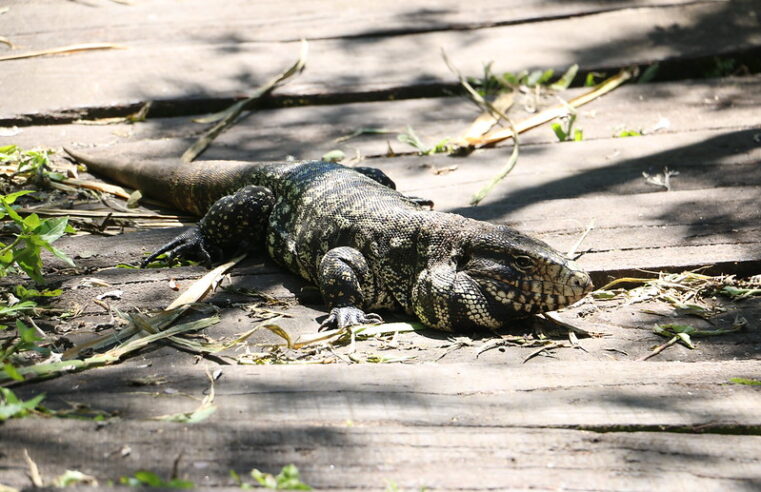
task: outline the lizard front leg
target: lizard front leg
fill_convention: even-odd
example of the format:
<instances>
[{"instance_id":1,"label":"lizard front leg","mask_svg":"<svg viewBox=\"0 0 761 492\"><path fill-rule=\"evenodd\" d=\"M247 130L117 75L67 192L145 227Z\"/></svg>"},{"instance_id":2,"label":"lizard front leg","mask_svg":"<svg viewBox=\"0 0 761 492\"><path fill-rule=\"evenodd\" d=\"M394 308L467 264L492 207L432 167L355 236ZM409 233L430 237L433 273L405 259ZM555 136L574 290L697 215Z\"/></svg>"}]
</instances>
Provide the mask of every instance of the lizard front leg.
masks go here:
<instances>
[{"instance_id":1,"label":"lizard front leg","mask_svg":"<svg viewBox=\"0 0 761 492\"><path fill-rule=\"evenodd\" d=\"M337 247L327 252L320 262L318 274L318 286L326 303L331 310L329 316L321 325L320 329L331 328L343 328L363 324L376 324L384 322L378 314L372 313L365 313L362 309L372 292L372 274L363 255L356 249L349 247Z\"/></svg>"},{"instance_id":2,"label":"lizard front leg","mask_svg":"<svg viewBox=\"0 0 761 492\"><path fill-rule=\"evenodd\" d=\"M196 227L185 232L161 247L142 262L142 268L166 252L169 260L178 257L196 257L209 267L216 260L221 260L236 249L241 249L262 242L268 217L275 202L275 197L268 188L250 185L240 189L236 193L222 197L212 205Z\"/></svg>"}]
</instances>

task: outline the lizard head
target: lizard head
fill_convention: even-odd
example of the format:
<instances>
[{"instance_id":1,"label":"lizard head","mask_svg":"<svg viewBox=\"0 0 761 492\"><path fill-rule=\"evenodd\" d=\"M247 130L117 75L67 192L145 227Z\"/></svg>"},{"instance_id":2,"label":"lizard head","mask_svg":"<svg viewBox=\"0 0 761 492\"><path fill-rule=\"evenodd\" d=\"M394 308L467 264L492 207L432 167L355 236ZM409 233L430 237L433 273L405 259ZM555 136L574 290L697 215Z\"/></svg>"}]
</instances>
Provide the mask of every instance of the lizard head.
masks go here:
<instances>
[{"instance_id":1,"label":"lizard head","mask_svg":"<svg viewBox=\"0 0 761 492\"><path fill-rule=\"evenodd\" d=\"M510 320L532 314L555 310L574 303L592 289L592 282L588 274L575 263L545 243L520 233L508 227L470 220L468 225L458 230L456 239L433 243L439 253L427 256L433 259L421 271L414 286L413 305L414 311L425 324L447 331L475 328L498 328L507 326Z\"/></svg>"}]
</instances>

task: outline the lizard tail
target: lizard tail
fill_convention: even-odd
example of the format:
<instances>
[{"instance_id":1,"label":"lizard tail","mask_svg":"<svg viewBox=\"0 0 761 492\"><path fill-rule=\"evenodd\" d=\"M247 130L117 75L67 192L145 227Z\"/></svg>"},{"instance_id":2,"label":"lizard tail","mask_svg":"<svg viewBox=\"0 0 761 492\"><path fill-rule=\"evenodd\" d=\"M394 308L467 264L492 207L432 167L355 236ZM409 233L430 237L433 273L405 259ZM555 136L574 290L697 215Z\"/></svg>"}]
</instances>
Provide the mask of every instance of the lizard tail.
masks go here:
<instances>
[{"instance_id":1,"label":"lizard tail","mask_svg":"<svg viewBox=\"0 0 761 492\"><path fill-rule=\"evenodd\" d=\"M86 165L91 172L102 177L108 178L120 184L139 190L146 196L173 206L181 210L200 216L204 214L211 204L219 198L231 193L240 188L256 164L242 161L208 161L185 163L177 159L137 160L127 157L97 156L84 153L68 148L64 148L65 152L75 160Z\"/></svg>"}]
</instances>

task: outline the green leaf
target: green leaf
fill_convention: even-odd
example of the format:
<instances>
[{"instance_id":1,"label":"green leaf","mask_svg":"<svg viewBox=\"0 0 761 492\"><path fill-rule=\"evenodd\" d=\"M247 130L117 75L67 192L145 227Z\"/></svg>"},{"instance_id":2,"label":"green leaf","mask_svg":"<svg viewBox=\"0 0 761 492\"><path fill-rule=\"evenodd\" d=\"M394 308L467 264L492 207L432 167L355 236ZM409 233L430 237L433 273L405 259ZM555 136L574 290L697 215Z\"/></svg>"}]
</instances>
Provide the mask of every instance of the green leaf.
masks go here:
<instances>
[{"instance_id":1,"label":"green leaf","mask_svg":"<svg viewBox=\"0 0 761 492\"><path fill-rule=\"evenodd\" d=\"M640 84L647 83L653 80L657 73L660 67L659 63L655 63L647 67L637 81Z\"/></svg>"},{"instance_id":2,"label":"green leaf","mask_svg":"<svg viewBox=\"0 0 761 492\"><path fill-rule=\"evenodd\" d=\"M61 295L63 291L60 289L51 290L47 289L43 289L42 291L35 289L29 289L20 284L15 286L14 287L14 294L19 298L25 300L29 298L36 297L56 297Z\"/></svg>"},{"instance_id":3,"label":"green leaf","mask_svg":"<svg viewBox=\"0 0 761 492\"><path fill-rule=\"evenodd\" d=\"M24 378L18 371L14 366L9 363L4 363L3 369L6 375L12 379L16 381L23 381Z\"/></svg>"},{"instance_id":4,"label":"green leaf","mask_svg":"<svg viewBox=\"0 0 761 492\"><path fill-rule=\"evenodd\" d=\"M619 138L642 136L642 134L640 131L632 130L622 130L615 134L614 133L614 137Z\"/></svg>"},{"instance_id":5,"label":"green leaf","mask_svg":"<svg viewBox=\"0 0 761 492\"><path fill-rule=\"evenodd\" d=\"M152 472L146 471L139 471L134 474L134 478L135 478L143 484L153 487L160 487L164 485L164 481L156 474Z\"/></svg>"},{"instance_id":6,"label":"green leaf","mask_svg":"<svg viewBox=\"0 0 761 492\"><path fill-rule=\"evenodd\" d=\"M13 250L9 248L9 249L4 252L5 253L0 254L0 263L5 264L3 265L8 265L12 264L14 256L13 255Z\"/></svg>"},{"instance_id":7,"label":"green leaf","mask_svg":"<svg viewBox=\"0 0 761 492\"><path fill-rule=\"evenodd\" d=\"M0 147L0 155L7 155L12 154L16 152L18 148L16 145L10 144L12 145L8 145Z\"/></svg>"},{"instance_id":8,"label":"green leaf","mask_svg":"<svg viewBox=\"0 0 761 492\"><path fill-rule=\"evenodd\" d=\"M39 217L36 213L32 213L24 218L23 222L25 230L29 231L33 231L35 229L40 226L41 222Z\"/></svg>"},{"instance_id":9,"label":"green leaf","mask_svg":"<svg viewBox=\"0 0 761 492\"><path fill-rule=\"evenodd\" d=\"M10 389L4 388L0 388L0 395L2 398L2 403L0 403L0 421L6 420L10 418L21 418L26 416L40 404L45 397L44 392L29 400L25 401L20 400Z\"/></svg>"},{"instance_id":10,"label":"green leaf","mask_svg":"<svg viewBox=\"0 0 761 492\"><path fill-rule=\"evenodd\" d=\"M570 86L578 71L579 65L575 64L570 67L567 70L559 80L554 83L550 85L550 89L557 91L561 91L566 89Z\"/></svg>"},{"instance_id":11,"label":"green leaf","mask_svg":"<svg viewBox=\"0 0 761 492\"><path fill-rule=\"evenodd\" d=\"M587 87L591 87L597 85L597 80L600 79L604 78L606 74L605 73L595 72L589 72L586 77L585 82L585 86Z\"/></svg>"},{"instance_id":12,"label":"green leaf","mask_svg":"<svg viewBox=\"0 0 761 492\"><path fill-rule=\"evenodd\" d=\"M345 158L345 154L342 150L336 149L337 150L332 150L324 154L321 158L321 160L329 162L339 162Z\"/></svg>"},{"instance_id":13,"label":"green leaf","mask_svg":"<svg viewBox=\"0 0 761 492\"><path fill-rule=\"evenodd\" d=\"M42 263L40 255L41 249L38 245L34 244L34 238L29 238L25 241L26 245L24 249L15 252L14 259L17 265L38 284L43 284L44 280L41 275Z\"/></svg>"},{"instance_id":14,"label":"green leaf","mask_svg":"<svg viewBox=\"0 0 761 492\"><path fill-rule=\"evenodd\" d=\"M143 198L142 192L139 190L134 190L130 195L128 199L126 204L127 208L137 208L141 199Z\"/></svg>"},{"instance_id":15,"label":"green leaf","mask_svg":"<svg viewBox=\"0 0 761 492\"><path fill-rule=\"evenodd\" d=\"M192 481L174 478L162 485L165 487L180 489L188 489L195 488L195 484Z\"/></svg>"},{"instance_id":16,"label":"green leaf","mask_svg":"<svg viewBox=\"0 0 761 492\"><path fill-rule=\"evenodd\" d=\"M97 480L93 476L85 474L76 470L66 470L65 472L54 479L54 485L59 488L82 484L94 486L97 486Z\"/></svg>"},{"instance_id":17,"label":"green leaf","mask_svg":"<svg viewBox=\"0 0 761 492\"><path fill-rule=\"evenodd\" d=\"M744 378L732 378L728 380L732 383L744 385L755 386L761 386L761 380L750 379Z\"/></svg>"},{"instance_id":18,"label":"green leaf","mask_svg":"<svg viewBox=\"0 0 761 492\"><path fill-rule=\"evenodd\" d=\"M23 220L19 214L11 207L9 203L4 200L3 205L8 216L10 216L12 220L21 226L23 226Z\"/></svg>"},{"instance_id":19,"label":"green leaf","mask_svg":"<svg viewBox=\"0 0 761 492\"><path fill-rule=\"evenodd\" d=\"M7 204L13 204L18 197L33 193L33 190L22 190L15 192L11 193L2 197L2 201Z\"/></svg>"},{"instance_id":20,"label":"green leaf","mask_svg":"<svg viewBox=\"0 0 761 492\"><path fill-rule=\"evenodd\" d=\"M300 474L296 466L292 464L290 464L283 467L280 473L275 477L277 484L277 489L286 490L312 490L311 487L301 482L300 478Z\"/></svg>"},{"instance_id":21,"label":"green leaf","mask_svg":"<svg viewBox=\"0 0 761 492\"><path fill-rule=\"evenodd\" d=\"M552 131L554 132L559 141L561 141L561 142L566 140L568 136L564 130L563 129L561 124L559 123L553 123L551 126Z\"/></svg>"},{"instance_id":22,"label":"green leaf","mask_svg":"<svg viewBox=\"0 0 761 492\"><path fill-rule=\"evenodd\" d=\"M583 130L578 128L574 130L574 135L573 140L577 142L582 141L583 141Z\"/></svg>"},{"instance_id":23,"label":"green leaf","mask_svg":"<svg viewBox=\"0 0 761 492\"><path fill-rule=\"evenodd\" d=\"M65 262L68 266L72 267L76 266L72 259L62 251L49 244L44 247L49 251L57 257Z\"/></svg>"},{"instance_id":24,"label":"green leaf","mask_svg":"<svg viewBox=\"0 0 761 492\"><path fill-rule=\"evenodd\" d=\"M274 476L270 474L264 473L257 469L252 469L251 474L252 478L255 480L263 487L271 489L277 489L277 483Z\"/></svg>"},{"instance_id":25,"label":"green leaf","mask_svg":"<svg viewBox=\"0 0 761 492\"><path fill-rule=\"evenodd\" d=\"M38 336L36 331L33 327L29 327L20 320L16 320L16 326L19 337L23 342L32 344L35 342L42 340L42 338Z\"/></svg>"},{"instance_id":26,"label":"green leaf","mask_svg":"<svg viewBox=\"0 0 761 492\"><path fill-rule=\"evenodd\" d=\"M23 311L31 310L37 306L36 302L26 300L21 302L17 303L12 306L0 305L0 317L4 318L9 317Z\"/></svg>"},{"instance_id":27,"label":"green leaf","mask_svg":"<svg viewBox=\"0 0 761 492\"><path fill-rule=\"evenodd\" d=\"M544 71L540 70L535 70L529 73L528 77L526 78L525 85L531 87L539 85L548 80L553 76L555 70L549 69Z\"/></svg>"},{"instance_id":28,"label":"green leaf","mask_svg":"<svg viewBox=\"0 0 761 492\"><path fill-rule=\"evenodd\" d=\"M40 224L34 232L36 234L44 241L47 243L52 243L65 234L68 221L68 217L56 217L54 218L47 219Z\"/></svg>"}]
</instances>

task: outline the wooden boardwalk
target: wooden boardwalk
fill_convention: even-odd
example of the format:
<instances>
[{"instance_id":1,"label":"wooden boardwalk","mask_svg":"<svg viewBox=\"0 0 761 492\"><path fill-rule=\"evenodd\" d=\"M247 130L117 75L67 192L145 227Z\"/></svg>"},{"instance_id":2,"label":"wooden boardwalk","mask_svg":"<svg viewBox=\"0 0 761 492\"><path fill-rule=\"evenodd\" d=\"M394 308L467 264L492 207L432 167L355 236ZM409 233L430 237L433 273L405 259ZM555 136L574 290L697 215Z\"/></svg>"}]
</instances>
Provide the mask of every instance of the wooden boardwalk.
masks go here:
<instances>
[{"instance_id":1,"label":"wooden boardwalk","mask_svg":"<svg viewBox=\"0 0 761 492\"><path fill-rule=\"evenodd\" d=\"M177 158L206 127L192 119L229 106L296 60L301 37L310 40L308 67L215 141L200 159L271 160L317 158L337 148L387 172L403 192L435 200L436 209L514 226L567 252L588 228L579 260L600 286L615 278L708 267L708 274L759 275L761 268L761 2L756 0L470 1L313 2L302 0L267 7L263 2L193 0L29 2L0 2L0 35L17 46L12 50L0 42L0 57L82 43L114 43L118 49L0 61L0 146L75 148L138 159ZM284 339L261 329L232 354L242 362L267 349L278 364L228 365L165 345L154 346L123 362L13 389L25 399L45 391L45 405L56 410L82 404L114 416L104 421L30 417L0 422L0 485L31 487L24 449L37 464L46 483L69 468L95 476L102 485L145 469L167 479L175 473L200 487L235 488L230 469L247 476L252 467L272 474L293 463L313 488L336 490L470 490L539 489L616 490L757 490L761 488L761 387L730 383L735 378L761 380L761 301L707 300L721 308L709 320L690 316L654 296L638 304L621 295L611 300L589 299L559 315L570 325L604 336L569 338L566 330L539 320L521 321L502 338L480 334L452 337L428 330L337 346L271 350ZM518 166L477 208L468 199L504 165L512 148L508 142L461 157L438 154L421 156L395 138L409 126L429 145L462 134L479 112L470 102L457 95L457 82L440 57L441 48L465 75L480 77L489 61L495 73L552 68L559 74L576 62L584 74L659 63L655 81L626 84L578 110L576 125L584 130L583 142L559 142L547 124L522 135ZM176 228L134 231L116 236L84 235L62 239L59 246L76 260L74 271L49 258L47 277L65 291L53 305L78 313L67 321L37 320L43 330L77 345L113 323L112 311L158 311L206 272L198 266L144 270L114 268L137 260L178 232ZM314 335L325 311L313 289L259 256L239 264L207 302L217 307L222 321L203 332L216 340L246 332L270 309L290 315L275 322L294 338ZM648 361L639 361L667 340L652 332L658 323L690 324L701 330L743 327L735 333L695 340L695 350L676 343ZM209 391L207 372L215 376L215 413L198 424L157 421L156 417L195 410ZM133 113L152 101L148 120L138 123L86 124ZM674 171L668 191L645 178ZM563 93L566 100L590 90L577 86ZM389 131L342 138L367 127ZM643 136L614 138L621 130L635 130ZM252 289L267 296L264 300L241 294ZM97 296L116 289L120 295L97 301Z\"/></svg>"}]
</instances>

